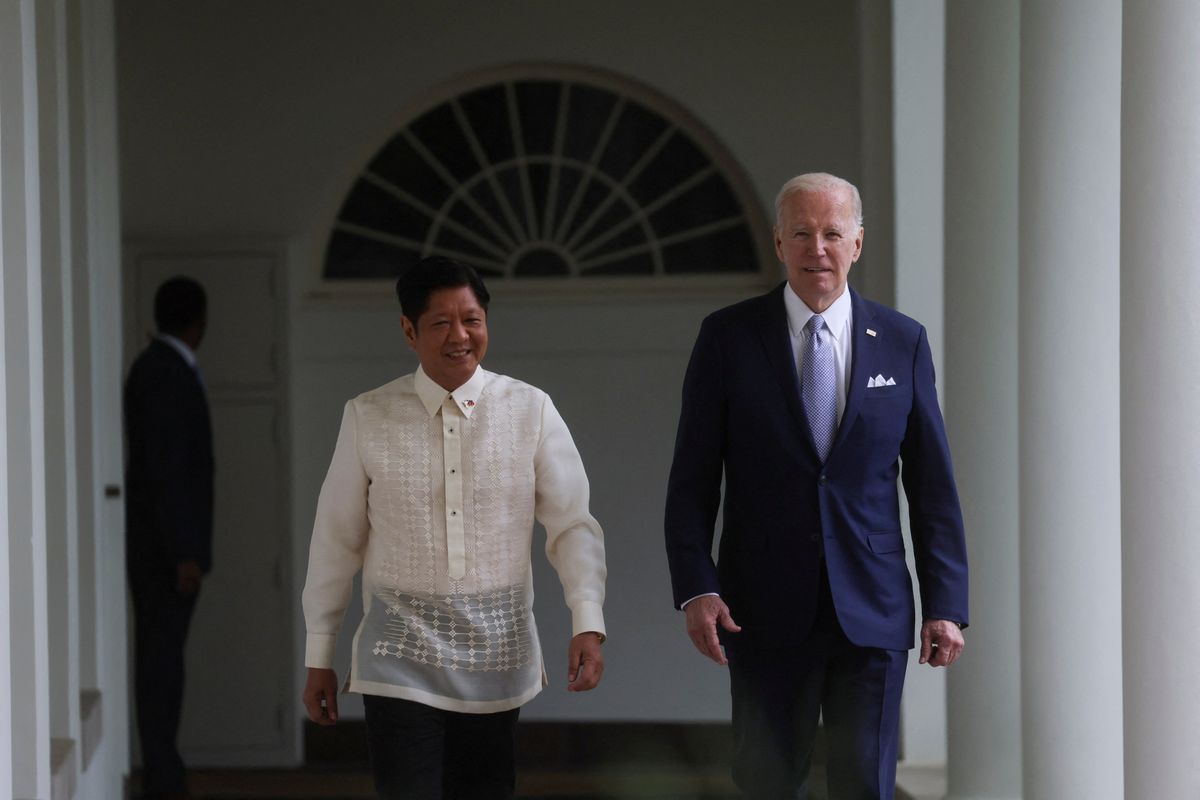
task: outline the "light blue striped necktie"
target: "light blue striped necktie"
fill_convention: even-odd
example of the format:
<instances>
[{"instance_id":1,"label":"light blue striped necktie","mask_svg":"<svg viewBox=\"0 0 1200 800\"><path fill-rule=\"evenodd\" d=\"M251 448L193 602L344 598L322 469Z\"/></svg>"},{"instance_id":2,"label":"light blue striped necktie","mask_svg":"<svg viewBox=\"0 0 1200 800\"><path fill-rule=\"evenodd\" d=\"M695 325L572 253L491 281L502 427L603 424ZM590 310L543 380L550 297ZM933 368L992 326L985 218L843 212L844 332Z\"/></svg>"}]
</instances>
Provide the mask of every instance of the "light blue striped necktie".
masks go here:
<instances>
[{"instance_id":1,"label":"light blue striped necktie","mask_svg":"<svg viewBox=\"0 0 1200 800\"><path fill-rule=\"evenodd\" d=\"M822 462L826 460L831 449L836 429L836 396L834 356L829 334L822 317L818 314L811 317L806 327L809 335L801 367L801 391L804 410L808 420L814 446Z\"/></svg>"}]
</instances>

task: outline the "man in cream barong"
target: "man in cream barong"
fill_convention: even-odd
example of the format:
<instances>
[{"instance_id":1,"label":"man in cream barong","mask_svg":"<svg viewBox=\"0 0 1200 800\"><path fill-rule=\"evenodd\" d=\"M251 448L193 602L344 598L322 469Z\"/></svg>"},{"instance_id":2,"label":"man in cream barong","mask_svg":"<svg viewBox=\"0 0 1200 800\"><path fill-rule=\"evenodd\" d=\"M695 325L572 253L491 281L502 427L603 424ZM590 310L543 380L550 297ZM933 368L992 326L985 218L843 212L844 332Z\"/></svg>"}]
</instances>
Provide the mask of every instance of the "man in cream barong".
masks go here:
<instances>
[{"instance_id":1,"label":"man in cream barong","mask_svg":"<svg viewBox=\"0 0 1200 800\"><path fill-rule=\"evenodd\" d=\"M534 518L547 529L546 554L559 575L574 625L568 656L568 690L585 691L597 686L603 671L605 557L602 530L589 511L589 487L582 461L567 428L547 394L534 387L480 367L486 351L488 292L474 268L433 256L409 268L397 282L405 338L421 364L415 372L348 401L329 471L319 497L303 600L307 628L305 705L312 721L329 726L337 721L337 678L332 668L335 641L357 572L363 571L363 619L355 637L347 690L363 694L373 775L381 798L512 798L515 784L514 737L519 708L548 684L533 616L531 549Z\"/></svg>"}]
</instances>

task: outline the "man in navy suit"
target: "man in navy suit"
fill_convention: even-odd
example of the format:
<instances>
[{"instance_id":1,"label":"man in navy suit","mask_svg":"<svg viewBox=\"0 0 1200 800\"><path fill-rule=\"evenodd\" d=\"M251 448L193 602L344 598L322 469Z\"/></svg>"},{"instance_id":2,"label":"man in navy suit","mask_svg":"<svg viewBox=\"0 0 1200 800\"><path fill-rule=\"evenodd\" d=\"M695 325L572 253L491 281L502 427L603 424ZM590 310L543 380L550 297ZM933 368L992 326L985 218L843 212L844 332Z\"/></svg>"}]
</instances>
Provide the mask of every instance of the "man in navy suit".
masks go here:
<instances>
[{"instance_id":1,"label":"man in navy suit","mask_svg":"<svg viewBox=\"0 0 1200 800\"><path fill-rule=\"evenodd\" d=\"M133 363L125 386L124 405L128 450L126 477L127 568L134 611L135 669L135 701L142 753L144 798L186 798L184 766L176 746L183 694L184 644L202 579L211 567L214 467L211 426L205 390L194 353L203 337L206 323L206 297L202 286L189 278L174 278L161 285L155 294L154 319L159 333Z\"/></svg>"},{"instance_id":2,"label":"man in navy suit","mask_svg":"<svg viewBox=\"0 0 1200 800\"><path fill-rule=\"evenodd\" d=\"M805 798L819 716L825 721L829 796L838 800L894 797L901 687L917 624L901 529L897 477L902 479L909 506L911 534L921 599L920 661L936 667L952 664L962 651L967 614L967 566L963 526L925 330L918 322L849 290L846 279L863 243L861 201L855 186L830 174L801 175L785 184L776 199L775 248L788 280L769 293L717 311L704 320L687 370L666 508L666 541L675 604L686 612L688 634L701 654L730 669L735 741L734 779L751 798ZM711 554L723 480L724 502L718 561Z\"/></svg>"}]
</instances>

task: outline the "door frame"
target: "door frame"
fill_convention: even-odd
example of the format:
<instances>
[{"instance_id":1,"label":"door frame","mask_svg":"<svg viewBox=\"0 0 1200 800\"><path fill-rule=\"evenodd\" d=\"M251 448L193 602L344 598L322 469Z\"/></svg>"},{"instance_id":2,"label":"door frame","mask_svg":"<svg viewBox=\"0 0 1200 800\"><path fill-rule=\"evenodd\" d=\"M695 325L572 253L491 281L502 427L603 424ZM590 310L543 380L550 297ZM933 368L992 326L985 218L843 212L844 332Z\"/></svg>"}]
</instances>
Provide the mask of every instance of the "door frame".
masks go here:
<instances>
[{"instance_id":1,"label":"door frame","mask_svg":"<svg viewBox=\"0 0 1200 800\"><path fill-rule=\"evenodd\" d=\"M300 692L293 656L295 652L296 578L293 574L291 406L290 329L290 265L286 243L272 238L230 236L226 237L128 237L122 241L122 327L124 346L122 365L122 380L133 360L145 346L144 333L138 326L137 294L140 262L147 257L211 258L222 259L237 256L267 258L273 263L274 357L276 368L275 400L279 466L278 551L283 617L278 623L286 632L280 674L288 676L281 694L280 737L276 746L252 751L209 751L204 765L250 767L294 766L300 762L302 749L298 703L292 701ZM131 759L137 751L134 733L132 670L133 661L130 655L129 683ZM130 622L129 646L133 645L133 628Z\"/></svg>"}]
</instances>

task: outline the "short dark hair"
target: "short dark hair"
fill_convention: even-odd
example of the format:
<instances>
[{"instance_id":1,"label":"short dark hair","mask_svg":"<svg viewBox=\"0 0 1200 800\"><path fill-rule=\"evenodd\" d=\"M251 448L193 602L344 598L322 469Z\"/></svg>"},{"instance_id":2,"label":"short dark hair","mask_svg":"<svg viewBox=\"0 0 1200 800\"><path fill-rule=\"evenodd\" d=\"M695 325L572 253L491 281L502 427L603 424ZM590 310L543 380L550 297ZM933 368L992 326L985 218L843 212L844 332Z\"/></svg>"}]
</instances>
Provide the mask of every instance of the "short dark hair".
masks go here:
<instances>
[{"instance_id":1,"label":"short dark hair","mask_svg":"<svg viewBox=\"0 0 1200 800\"><path fill-rule=\"evenodd\" d=\"M205 320L207 302L205 290L197 281L182 275L169 279L159 286L154 296L154 317L156 326L159 332L171 334L185 331L192 326Z\"/></svg>"},{"instance_id":2,"label":"short dark hair","mask_svg":"<svg viewBox=\"0 0 1200 800\"><path fill-rule=\"evenodd\" d=\"M420 316L428 309L430 294L439 289L469 286L483 310L487 312L490 295L477 271L473 267L443 256L431 256L423 259L403 272L396 282L396 292L403 314L415 325Z\"/></svg>"}]
</instances>

